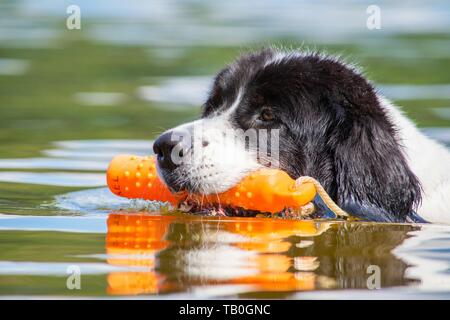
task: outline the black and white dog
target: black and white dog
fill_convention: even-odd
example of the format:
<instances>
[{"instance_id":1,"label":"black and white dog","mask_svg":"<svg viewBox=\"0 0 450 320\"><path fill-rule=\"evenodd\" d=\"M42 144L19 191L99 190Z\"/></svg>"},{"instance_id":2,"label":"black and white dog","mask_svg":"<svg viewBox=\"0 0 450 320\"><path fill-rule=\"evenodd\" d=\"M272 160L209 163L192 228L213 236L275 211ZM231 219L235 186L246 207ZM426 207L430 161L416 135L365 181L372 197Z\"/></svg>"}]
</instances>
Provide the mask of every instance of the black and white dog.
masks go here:
<instances>
[{"instance_id":1,"label":"black and white dog","mask_svg":"<svg viewBox=\"0 0 450 320\"><path fill-rule=\"evenodd\" d=\"M377 93L375 88L356 70L335 58L314 53L282 52L272 49L267 49L244 55L218 73L214 81L209 97L204 105L201 119L164 132L155 142L154 150L158 157L158 173L172 190L186 189L193 192L215 193L227 190L248 173L262 166L270 165L243 141L237 142L224 133L230 129L244 130L257 129L276 130L279 136L277 165L292 177L311 176L318 180L338 205L351 214L368 220L397 222L418 221L416 213L430 221L450 221L450 152L443 146L425 136L392 104ZM203 134L194 136L192 141L177 149L185 132L192 133L196 126L202 126ZM174 161L173 154L185 156L189 154L195 161ZM202 149L200 155L193 156L194 145ZM222 161L229 154L232 161Z\"/></svg>"}]
</instances>

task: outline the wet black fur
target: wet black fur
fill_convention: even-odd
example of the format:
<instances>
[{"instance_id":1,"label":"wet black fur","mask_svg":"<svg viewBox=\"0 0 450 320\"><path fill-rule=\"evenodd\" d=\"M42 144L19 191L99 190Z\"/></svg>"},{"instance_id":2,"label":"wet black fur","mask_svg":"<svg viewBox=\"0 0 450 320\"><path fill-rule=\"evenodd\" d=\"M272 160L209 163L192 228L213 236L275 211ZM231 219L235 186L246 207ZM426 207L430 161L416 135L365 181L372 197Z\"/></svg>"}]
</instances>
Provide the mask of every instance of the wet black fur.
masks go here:
<instances>
[{"instance_id":1,"label":"wet black fur","mask_svg":"<svg viewBox=\"0 0 450 320\"><path fill-rule=\"evenodd\" d=\"M236 128L280 128L280 166L294 178L305 175L312 176L318 180L339 206L350 213L367 220L401 222L414 220L414 211L421 198L421 190L419 182L408 166L397 139L395 127L380 105L374 88L363 76L337 59L316 54L290 54L274 63L265 64L277 54L274 50L266 49L259 52L244 55L217 75L209 98L203 107L203 117L214 116L214 111L229 107L235 100L241 88L242 99L233 117ZM270 108L276 117L270 122L259 120L262 108Z\"/></svg>"}]
</instances>

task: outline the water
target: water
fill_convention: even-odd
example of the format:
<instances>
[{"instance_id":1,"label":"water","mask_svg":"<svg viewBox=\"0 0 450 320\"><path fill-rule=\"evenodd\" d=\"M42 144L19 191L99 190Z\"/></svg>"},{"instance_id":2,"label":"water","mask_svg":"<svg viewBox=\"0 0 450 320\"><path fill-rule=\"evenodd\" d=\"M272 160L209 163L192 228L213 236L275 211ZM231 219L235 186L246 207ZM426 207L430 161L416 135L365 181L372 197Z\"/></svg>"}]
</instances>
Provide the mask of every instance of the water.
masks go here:
<instances>
[{"instance_id":1,"label":"water","mask_svg":"<svg viewBox=\"0 0 450 320\"><path fill-rule=\"evenodd\" d=\"M14 288L15 294L46 293L61 295L105 295L163 294L177 296L191 295L202 298L221 297L288 297L303 291L337 289L367 289L367 269L371 264L381 267L381 284L384 289L412 292L420 291L423 296L446 291L449 278L444 257L437 253L423 254L419 247L446 243L449 237L449 228L425 227L406 225L378 225L367 223L356 223L272 220L261 218L219 219L164 215L153 213L123 213L113 212L101 217L75 218L71 217L3 218L2 247L4 261L0 263L1 293L8 293L5 284L27 281L27 288ZM66 272L70 266L79 266L82 276L82 291L71 291L66 288ZM27 260L18 260L14 247L27 254ZM93 290L94 281L99 281L102 286ZM8 225L14 225L14 231L8 231ZM406 249L414 241L414 249ZM396 247L399 254L390 252ZM19 244L13 238L20 239ZM44 279L50 279L47 285Z\"/></svg>"},{"instance_id":2,"label":"water","mask_svg":"<svg viewBox=\"0 0 450 320\"><path fill-rule=\"evenodd\" d=\"M119 1L79 1L84 19L81 30L72 31L65 29L66 6L48 1L5 1L0 4L0 297L121 297L138 295L147 298L353 298L450 298L450 225L381 224L327 220L305 221L258 218L224 218L184 215L156 202L120 198L111 194L105 186L105 170L110 159L118 153L151 154L152 139L165 129L196 118L211 76L246 48L272 43L288 47L314 48L344 55L364 68L368 77L430 136L450 146L450 63L449 4L445 1L417 3L407 6L386 1L381 3L384 25L381 31L369 31L365 26L367 2L340 4L325 1L315 4L287 0L267 1L263 6L235 1L219 3L195 1L136 1L126 7ZM372 271L380 271L381 290L370 290ZM70 275L79 271L81 290L73 289L74 282Z\"/></svg>"},{"instance_id":3,"label":"water","mask_svg":"<svg viewBox=\"0 0 450 320\"><path fill-rule=\"evenodd\" d=\"M338 297L378 296L383 294L422 297L448 297L448 255L449 227L435 226L389 225L320 221L290 221L259 218L221 219L165 215L154 213L113 212L98 217L41 217L26 218L10 217L1 219L2 257L0 264L0 292L5 295L49 294L58 296L139 295L163 295L176 298L261 297L279 298L284 297L327 297L331 295ZM66 285L67 271L75 265L81 272L82 290L67 290ZM381 290L367 291L368 268L374 265L381 269ZM333 290L345 290L339 294Z\"/></svg>"}]
</instances>

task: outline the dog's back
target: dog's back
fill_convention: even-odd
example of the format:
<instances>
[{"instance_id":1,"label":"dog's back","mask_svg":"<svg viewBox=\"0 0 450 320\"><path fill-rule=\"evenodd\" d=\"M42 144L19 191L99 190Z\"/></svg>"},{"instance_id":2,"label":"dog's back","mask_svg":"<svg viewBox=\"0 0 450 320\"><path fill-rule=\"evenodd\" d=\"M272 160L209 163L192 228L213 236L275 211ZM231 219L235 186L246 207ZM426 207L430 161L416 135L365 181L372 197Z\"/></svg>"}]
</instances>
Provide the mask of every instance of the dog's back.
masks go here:
<instances>
[{"instance_id":1,"label":"dog's back","mask_svg":"<svg viewBox=\"0 0 450 320\"><path fill-rule=\"evenodd\" d=\"M405 153L409 166L420 181L422 189L422 201L418 209L418 213L430 222L437 222L450 223L450 151L444 146L423 134L398 108L394 106L386 99L382 99L382 104L392 119L399 132L400 142L404 147Z\"/></svg>"}]
</instances>

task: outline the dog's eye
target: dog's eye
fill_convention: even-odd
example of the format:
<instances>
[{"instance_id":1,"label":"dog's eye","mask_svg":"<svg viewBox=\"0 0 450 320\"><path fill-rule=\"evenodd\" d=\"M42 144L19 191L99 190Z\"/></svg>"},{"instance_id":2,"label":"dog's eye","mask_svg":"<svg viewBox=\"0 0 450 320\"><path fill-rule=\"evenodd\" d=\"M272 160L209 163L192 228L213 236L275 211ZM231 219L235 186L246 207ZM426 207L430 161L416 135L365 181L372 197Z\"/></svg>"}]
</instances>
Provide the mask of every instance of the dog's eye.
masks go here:
<instances>
[{"instance_id":1,"label":"dog's eye","mask_svg":"<svg viewBox=\"0 0 450 320\"><path fill-rule=\"evenodd\" d=\"M267 121L273 121L275 118L275 116L273 112L270 108L266 108L266 107L262 109L259 119L263 121L269 122Z\"/></svg>"}]
</instances>

